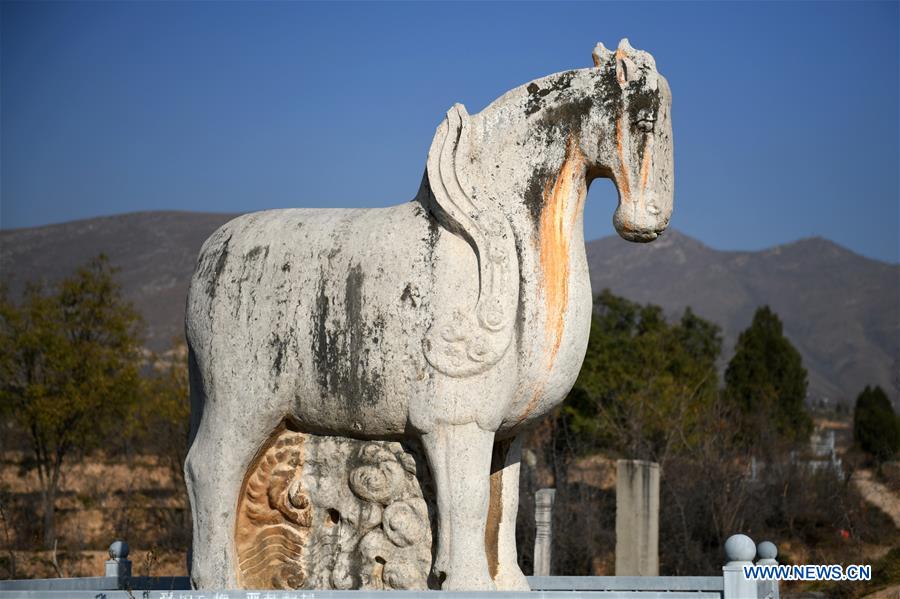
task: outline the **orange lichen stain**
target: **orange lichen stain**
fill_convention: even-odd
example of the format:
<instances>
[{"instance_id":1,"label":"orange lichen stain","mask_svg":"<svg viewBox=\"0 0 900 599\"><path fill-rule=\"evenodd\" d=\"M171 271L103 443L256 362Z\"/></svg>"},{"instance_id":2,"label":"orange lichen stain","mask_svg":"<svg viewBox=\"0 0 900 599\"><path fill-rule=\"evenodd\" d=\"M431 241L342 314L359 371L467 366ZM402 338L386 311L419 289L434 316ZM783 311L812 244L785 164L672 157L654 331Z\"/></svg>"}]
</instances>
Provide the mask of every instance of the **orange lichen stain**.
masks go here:
<instances>
[{"instance_id":1,"label":"orange lichen stain","mask_svg":"<svg viewBox=\"0 0 900 599\"><path fill-rule=\"evenodd\" d=\"M652 151L652 137L647 136L643 151L644 151L641 167L641 194L642 198L647 187Z\"/></svg>"},{"instance_id":2,"label":"orange lichen stain","mask_svg":"<svg viewBox=\"0 0 900 599\"><path fill-rule=\"evenodd\" d=\"M522 412L518 417L515 424L518 424L525 420L528 416L532 414L537 407L544 394L545 382L542 381L536 385L531 398Z\"/></svg>"},{"instance_id":3,"label":"orange lichen stain","mask_svg":"<svg viewBox=\"0 0 900 599\"><path fill-rule=\"evenodd\" d=\"M617 152L619 159L619 179L617 182L622 202L629 202L631 198L629 175L626 166L627 162L624 155L623 140L623 133L622 124L623 118L621 115L616 122L616 142Z\"/></svg>"},{"instance_id":4,"label":"orange lichen stain","mask_svg":"<svg viewBox=\"0 0 900 599\"><path fill-rule=\"evenodd\" d=\"M540 262L542 270L542 286L546 312L545 330L548 352L548 367L552 367L562 339L565 313L568 304L569 278L569 243L575 219L586 192L585 177L585 158L577 146L570 138L565 159L552 186L545 190L539 230L540 248ZM572 204L573 195L576 201Z\"/></svg>"},{"instance_id":5,"label":"orange lichen stain","mask_svg":"<svg viewBox=\"0 0 900 599\"><path fill-rule=\"evenodd\" d=\"M552 184L548 183L543 192L543 205L538 231L541 274L541 285L545 307L545 347L547 351L546 374L550 373L560 347L565 327L565 317L569 296L569 283L570 239L587 194L585 157L571 137L567 145L565 159ZM522 422L535 410L543 397L546 379L536 383L532 396L516 422Z\"/></svg>"},{"instance_id":6,"label":"orange lichen stain","mask_svg":"<svg viewBox=\"0 0 900 599\"><path fill-rule=\"evenodd\" d=\"M625 67L619 66L616 71L617 79L620 86L624 87L627 82ZM618 64L621 65L623 64L627 57L626 53L621 48L616 50L615 54L615 58Z\"/></svg>"}]
</instances>

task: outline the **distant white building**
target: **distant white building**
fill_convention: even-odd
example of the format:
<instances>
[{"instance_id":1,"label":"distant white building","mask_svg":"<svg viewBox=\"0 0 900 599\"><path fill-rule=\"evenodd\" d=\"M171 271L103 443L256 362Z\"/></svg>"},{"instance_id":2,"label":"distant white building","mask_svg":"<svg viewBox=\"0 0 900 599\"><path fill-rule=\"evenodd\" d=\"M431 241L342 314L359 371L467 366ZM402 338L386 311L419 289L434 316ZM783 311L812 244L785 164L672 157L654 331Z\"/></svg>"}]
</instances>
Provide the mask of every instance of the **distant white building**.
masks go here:
<instances>
[{"instance_id":1,"label":"distant white building","mask_svg":"<svg viewBox=\"0 0 900 599\"><path fill-rule=\"evenodd\" d=\"M832 428L825 430L819 430L813 433L810 440L810 448L811 458L805 461L813 470L834 469L836 473L842 472L842 461L837 455L835 445L835 432Z\"/></svg>"},{"instance_id":2,"label":"distant white building","mask_svg":"<svg viewBox=\"0 0 900 599\"><path fill-rule=\"evenodd\" d=\"M811 436L808 451L792 451L789 458L793 464L805 466L816 472L830 470L839 475L843 472L841 458L837 455L834 429L818 429ZM752 456L748 474L751 481L758 481L762 472L765 468L766 464Z\"/></svg>"}]
</instances>

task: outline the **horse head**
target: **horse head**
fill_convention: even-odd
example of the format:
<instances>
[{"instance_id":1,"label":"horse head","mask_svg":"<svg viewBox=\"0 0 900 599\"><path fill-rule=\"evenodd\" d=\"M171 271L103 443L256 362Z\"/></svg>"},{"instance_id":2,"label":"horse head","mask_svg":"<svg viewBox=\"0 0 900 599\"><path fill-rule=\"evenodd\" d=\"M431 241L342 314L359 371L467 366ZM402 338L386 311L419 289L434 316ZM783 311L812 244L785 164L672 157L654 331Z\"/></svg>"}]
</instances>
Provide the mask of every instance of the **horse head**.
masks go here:
<instances>
[{"instance_id":1,"label":"horse head","mask_svg":"<svg viewBox=\"0 0 900 599\"><path fill-rule=\"evenodd\" d=\"M600 44L593 51L595 92L584 132L583 147L592 168L588 175L612 178L619 193L619 202L612 221L617 231L626 240L644 242L653 240L667 227L672 210L674 174L672 144L672 129L670 115L671 95L667 80L657 72L655 61L649 53L633 49L627 39L623 39L614 53Z\"/></svg>"}]
</instances>

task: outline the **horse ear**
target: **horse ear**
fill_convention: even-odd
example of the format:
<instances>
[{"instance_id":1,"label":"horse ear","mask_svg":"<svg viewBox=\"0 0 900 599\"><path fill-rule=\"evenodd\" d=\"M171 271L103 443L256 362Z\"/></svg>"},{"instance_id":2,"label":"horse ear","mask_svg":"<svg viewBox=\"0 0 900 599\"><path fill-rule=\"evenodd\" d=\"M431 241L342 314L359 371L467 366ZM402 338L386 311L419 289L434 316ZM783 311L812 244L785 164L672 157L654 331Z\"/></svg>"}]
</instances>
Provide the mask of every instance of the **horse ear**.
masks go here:
<instances>
[{"instance_id":1,"label":"horse ear","mask_svg":"<svg viewBox=\"0 0 900 599\"><path fill-rule=\"evenodd\" d=\"M602 43L597 43L592 53L593 62L595 67L599 67L607 63L612 54L612 52L605 47Z\"/></svg>"},{"instance_id":2,"label":"horse ear","mask_svg":"<svg viewBox=\"0 0 900 599\"><path fill-rule=\"evenodd\" d=\"M620 42L615 54L616 62L616 76L620 87L624 87L630 81L637 77L637 67L628 55L636 51L632 48L627 38L623 38Z\"/></svg>"},{"instance_id":3,"label":"horse ear","mask_svg":"<svg viewBox=\"0 0 900 599\"><path fill-rule=\"evenodd\" d=\"M617 49L627 54L635 53L635 49L630 45L630 41L626 38L622 38L619 43Z\"/></svg>"}]
</instances>

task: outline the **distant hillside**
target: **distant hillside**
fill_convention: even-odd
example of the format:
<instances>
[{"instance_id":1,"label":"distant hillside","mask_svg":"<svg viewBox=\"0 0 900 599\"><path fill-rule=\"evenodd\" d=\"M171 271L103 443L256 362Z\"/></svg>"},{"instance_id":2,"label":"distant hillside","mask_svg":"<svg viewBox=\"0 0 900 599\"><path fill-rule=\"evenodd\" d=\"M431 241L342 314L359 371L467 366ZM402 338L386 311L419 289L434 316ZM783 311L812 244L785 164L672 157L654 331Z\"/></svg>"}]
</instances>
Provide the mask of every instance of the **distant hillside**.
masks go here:
<instances>
[{"instance_id":1,"label":"distant hillside","mask_svg":"<svg viewBox=\"0 0 900 599\"><path fill-rule=\"evenodd\" d=\"M801 353L809 374L811 395L839 400L853 400L866 384L880 384L895 400L900 390L900 267L862 257L823 238L811 238L757 252L716 251L676 231L668 231L654 243L643 245L621 243L618 238L609 237L586 244L593 289L610 288L613 292L640 302L650 302L663 306L670 315L678 316L688 305L699 315L722 325L726 360L731 357L737 337L750 323L756 307L767 303L784 321L785 333Z\"/></svg>"},{"instance_id":2,"label":"distant hillside","mask_svg":"<svg viewBox=\"0 0 900 599\"><path fill-rule=\"evenodd\" d=\"M52 283L71 273L79 266L102 251L109 256L113 264L121 269L118 276L128 298L133 301L145 318L147 346L155 350L163 350L169 347L174 336L183 334L184 304L189 283L201 245L213 231L237 215L181 212L143 212L75 221L40 227L0 231L0 272L14 294L20 291L26 281L39 280Z\"/></svg>"},{"instance_id":3,"label":"distant hillside","mask_svg":"<svg viewBox=\"0 0 900 599\"><path fill-rule=\"evenodd\" d=\"M686 306L723 327L725 355L730 358L738 333L748 325L757 306L768 303L783 319L787 334L800 351L810 375L811 394L841 400L852 399L867 384L880 384L896 399L900 383L900 267L864 258L825 239L812 238L758 252L727 252L714 250L687 236L671 230L654 243L645 245L630 244L614 236L587 243L593 289L598 291L605 287L634 301L658 303L672 316L679 316ZM0 274L16 294L27 280L55 281L103 250L121 270L118 278L146 319L148 344L152 349L165 349L175 335L181 335L185 295L200 245L213 230L236 215L177 212L146 212L78 221L43 227L0 231Z\"/></svg>"}]
</instances>

